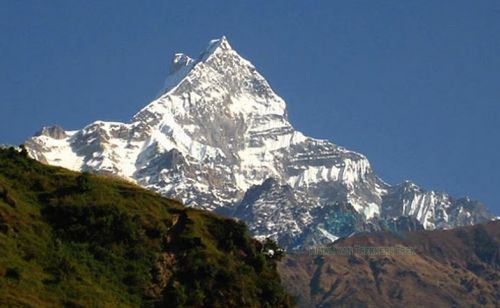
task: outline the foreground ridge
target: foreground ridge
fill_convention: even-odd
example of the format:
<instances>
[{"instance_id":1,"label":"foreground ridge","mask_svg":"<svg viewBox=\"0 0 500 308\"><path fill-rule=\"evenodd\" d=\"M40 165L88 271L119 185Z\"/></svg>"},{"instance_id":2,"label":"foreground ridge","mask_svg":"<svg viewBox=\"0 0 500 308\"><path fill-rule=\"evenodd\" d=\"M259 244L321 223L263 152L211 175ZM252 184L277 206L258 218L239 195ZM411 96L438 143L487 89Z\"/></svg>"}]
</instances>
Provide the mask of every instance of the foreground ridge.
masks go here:
<instances>
[{"instance_id":1,"label":"foreground ridge","mask_svg":"<svg viewBox=\"0 0 500 308\"><path fill-rule=\"evenodd\" d=\"M251 238L243 224L209 212L185 207L179 203L120 179L73 172L62 168L47 166L26 157L24 151L0 150L0 307L237 307L291 307L290 297L281 287L276 265L281 256L277 253L270 255L269 250L278 251L274 242L261 243Z\"/></svg>"}]
</instances>

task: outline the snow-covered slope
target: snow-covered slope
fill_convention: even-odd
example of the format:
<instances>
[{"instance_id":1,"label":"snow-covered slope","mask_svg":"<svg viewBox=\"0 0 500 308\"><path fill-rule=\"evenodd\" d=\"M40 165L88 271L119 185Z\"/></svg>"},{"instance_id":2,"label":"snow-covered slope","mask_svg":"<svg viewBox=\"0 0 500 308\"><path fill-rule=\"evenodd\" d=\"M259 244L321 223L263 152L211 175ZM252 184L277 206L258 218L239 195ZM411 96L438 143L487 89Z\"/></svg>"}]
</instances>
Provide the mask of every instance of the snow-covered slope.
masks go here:
<instances>
[{"instance_id":1,"label":"snow-covered slope","mask_svg":"<svg viewBox=\"0 0 500 308\"><path fill-rule=\"evenodd\" d=\"M325 140L310 138L295 130L288 120L285 102L273 90L252 64L243 58L231 47L226 37L211 41L205 51L195 60L181 53L174 56L165 85L158 98L138 112L129 123L121 123L97 121L78 131L65 131L59 127L44 128L39 134L26 142L29 154L40 161L73 169L121 176L167 196L180 199L190 206L229 213L246 221L256 236L273 236L288 247L297 247L307 242L305 237L332 240L341 235L334 227L326 228L315 215L329 216L331 211L321 211L326 208L344 209L347 203L365 222L404 216L416 217L426 228L447 228L465 224L471 224L491 218L481 205L467 199L454 200L445 194L426 192L407 183L392 187L380 180L374 173L366 157Z\"/></svg>"}]
</instances>

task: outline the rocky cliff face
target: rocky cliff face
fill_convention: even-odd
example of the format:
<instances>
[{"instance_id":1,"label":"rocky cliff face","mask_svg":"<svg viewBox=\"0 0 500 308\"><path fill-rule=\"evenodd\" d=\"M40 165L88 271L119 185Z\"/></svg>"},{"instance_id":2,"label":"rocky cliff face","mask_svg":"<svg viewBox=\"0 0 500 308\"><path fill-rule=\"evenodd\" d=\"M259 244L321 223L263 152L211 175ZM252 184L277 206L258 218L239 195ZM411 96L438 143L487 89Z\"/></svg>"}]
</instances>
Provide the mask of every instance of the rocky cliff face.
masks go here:
<instances>
[{"instance_id":1,"label":"rocky cliff face","mask_svg":"<svg viewBox=\"0 0 500 308\"><path fill-rule=\"evenodd\" d=\"M73 169L121 176L169 197L178 198L190 206L228 213L245 221L256 236L271 236L289 248L302 246L312 238L328 242L342 235L337 229L319 221L328 221L332 211L345 213L347 218L353 215L364 224L381 219L394 219L404 216L415 218L428 229L445 228L476 223L492 218L480 203L466 199L456 200L443 193L427 192L410 183L393 186L386 184L375 175L366 157L325 140L310 138L295 130L288 120L285 102L273 90L252 64L243 58L231 47L226 38L221 38L210 42L206 50L195 60L181 53L175 55L162 94L133 117L129 123L122 123L97 121L78 131L65 131L60 128L43 128L41 133L25 142L31 156L43 162ZM360 227L353 231L365 230Z\"/></svg>"}]
</instances>

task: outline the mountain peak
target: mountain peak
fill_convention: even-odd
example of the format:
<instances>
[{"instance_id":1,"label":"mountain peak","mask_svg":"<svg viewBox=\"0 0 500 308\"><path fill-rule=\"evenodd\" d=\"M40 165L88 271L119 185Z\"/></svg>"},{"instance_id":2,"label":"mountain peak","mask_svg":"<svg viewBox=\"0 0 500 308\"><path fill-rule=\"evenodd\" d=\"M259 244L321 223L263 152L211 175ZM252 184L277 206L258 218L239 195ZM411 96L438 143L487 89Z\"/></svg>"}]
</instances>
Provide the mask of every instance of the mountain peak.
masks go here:
<instances>
[{"instance_id":1,"label":"mountain peak","mask_svg":"<svg viewBox=\"0 0 500 308\"><path fill-rule=\"evenodd\" d=\"M173 74L178 71L184 67L189 66L194 60L188 56L182 53L175 53L171 63L169 74Z\"/></svg>"},{"instance_id":2,"label":"mountain peak","mask_svg":"<svg viewBox=\"0 0 500 308\"><path fill-rule=\"evenodd\" d=\"M175 87L190 71L194 66L200 62L204 62L213 54L229 52L233 50L224 34L223 36L217 39L213 39L209 42L208 46L200 55L196 60L183 53L175 53L171 61L168 74L163 86L157 97L159 97Z\"/></svg>"},{"instance_id":3,"label":"mountain peak","mask_svg":"<svg viewBox=\"0 0 500 308\"><path fill-rule=\"evenodd\" d=\"M66 131L61 127L57 125L52 125L54 126L47 126L43 127L40 131L35 134L35 136L45 136L53 138L57 140L63 139L67 137Z\"/></svg>"},{"instance_id":4,"label":"mountain peak","mask_svg":"<svg viewBox=\"0 0 500 308\"><path fill-rule=\"evenodd\" d=\"M213 39L209 42L208 46L205 50L200 56L199 60L202 61L206 60L210 55L222 52L232 51L233 50L226 37L224 35L217 39Z\"/></svg>"},{"instance_id":5,"label":"mountain peak","mask_svg":"<svg viewBox=\"0 0 500 308\"><path fill-rule=\"evenodd\" d=\"M214 50L219 48L223 50L227 50L232 49L232 48L229 43L226 36L222 35L220 38L211 40L207 49L207 51L214 51Z\"/></svg>"}]
</instances>

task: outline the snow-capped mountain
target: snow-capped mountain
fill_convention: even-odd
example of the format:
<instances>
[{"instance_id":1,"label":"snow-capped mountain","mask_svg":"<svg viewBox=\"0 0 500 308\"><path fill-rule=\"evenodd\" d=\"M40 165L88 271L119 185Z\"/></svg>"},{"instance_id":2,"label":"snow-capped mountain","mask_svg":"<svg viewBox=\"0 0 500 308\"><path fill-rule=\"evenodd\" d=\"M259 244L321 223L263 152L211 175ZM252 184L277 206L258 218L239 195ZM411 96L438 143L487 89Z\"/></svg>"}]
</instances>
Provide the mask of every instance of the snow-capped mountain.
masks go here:
<instances>
[{"instance_id":1,"label":"snow-capped mountain","mask_svg":"<svg viewBox=\"0 0 500 308\"><path fill-rule=\"evenodd\" d=\"M175 54L161 95L141 110L127 123L97 121L78 131L66 131L59 127L47 127L25 143L31 156L43 162L76 170L118 175L169 197L176 198L193 207L219 211L243 219L256 237L272 236L289 248L329 241L345 235L345 231L361 231L380 228L381 220L395 226L406 217L416 218L426 229L447 228L479 222L493 218L482 205L469 199L456 200L443 193L422 190L412 183L390 186L375 175L366 157L325 140L310 138L295 130L288 120L285 102L279 97L251 63L243 58L231 47L226 37L211 41L207 49L196 59L183 54ZM339 230L340 219L346 230Z\"/></svg>"}]
</instances>

